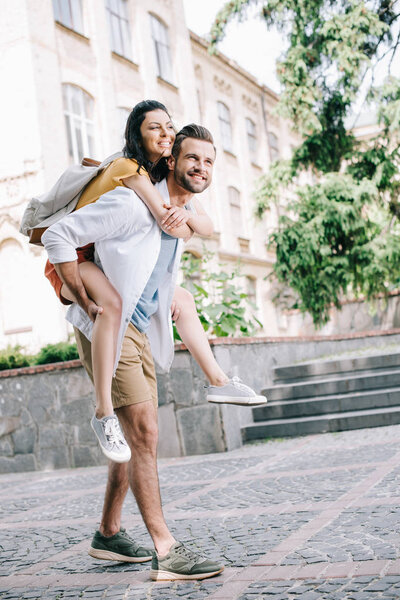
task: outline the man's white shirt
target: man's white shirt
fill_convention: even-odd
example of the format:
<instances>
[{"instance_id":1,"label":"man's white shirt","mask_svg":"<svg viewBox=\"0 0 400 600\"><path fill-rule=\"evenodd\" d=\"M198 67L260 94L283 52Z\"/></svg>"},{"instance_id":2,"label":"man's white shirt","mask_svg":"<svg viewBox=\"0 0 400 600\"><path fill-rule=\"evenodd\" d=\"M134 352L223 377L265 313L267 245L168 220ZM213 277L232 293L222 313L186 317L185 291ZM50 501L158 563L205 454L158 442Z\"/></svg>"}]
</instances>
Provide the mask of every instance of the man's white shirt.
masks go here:
<instances>
[{"instance_id":1,"label":"man's white shirt","mask_svg":"<svg viewBox=\"0 0 400 600\"><path fill-rule=\"evenodd\" d=\"M122 316L117 345L117 351L114 372L118 365L123 339L134 309L153 271L159 255L161 243L161 231L150 212L137 195L130 189L120 186L101 196L99 200L72 213L50 227L42 236L42 241L48 253L50 262L54 264L73 261L77 258L76 248L95 242L95 261L121 296L122 302ZM151 317L148 335L154 360L160 370L165 371L171 367L174 351L170 308L174 291L183 244L183 240L179 239L174 259L159 288L159 300L157 312ZM67 311L67 320L91 340L93 323L83 309L76 304L72 304ZM166 179L155 185L167 205L170 201Z\"/></svg>"}]
</instances>

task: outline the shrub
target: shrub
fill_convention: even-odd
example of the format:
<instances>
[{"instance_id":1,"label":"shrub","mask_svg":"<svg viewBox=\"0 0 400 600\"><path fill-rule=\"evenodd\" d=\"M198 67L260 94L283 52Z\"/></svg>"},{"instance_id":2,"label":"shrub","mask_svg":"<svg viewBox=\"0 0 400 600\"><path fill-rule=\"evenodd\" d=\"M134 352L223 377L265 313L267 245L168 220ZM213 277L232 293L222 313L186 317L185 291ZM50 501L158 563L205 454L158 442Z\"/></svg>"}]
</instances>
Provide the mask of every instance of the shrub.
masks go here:
<instances>
[{"instance_id":1,"label":"shrub","mask_svg":"<svg viewBox=\"0 0 400 600\"><path fill-rule=\"evenodd\" d=\"M56 362L66 361L75 359L79 358L77 349L76 344L67 342L60 342L56 344L49 344L43 347L39 352L34 358L34 364L46 364Z\"/></svg>"},{"instance_id":2,"label":"shrub","mask_svg":"<svg viewBox=\"0 0 400 600\"><path fill-rule=\"evenodd\" d=\"M226 272L223 265L219 264L216 271L212 270L207 264L215 254L203 248L203 258L197 258L189 253L183 253L181 267L184 278L182 286L187 289L193 294L198 314L204 329L207 333L217 337L236 336L252 336L262 325L255 315L256 307L250 300L247 293L243 292L237 285L237 279L241 277L240 265L238 263L232 272ZM174 324L174 339L180 341L180 337Z\"/></svg>"},{"instance_id":3,"label":"shrub","mask_svg":"<svg viewBox=\"0 0 400 600\"><path fill-rule=\"evenodd\" d=\"M5 349L0 351L0 370L4 370L23 367L71 360L79 358L77 348L75 343L65 342L60 342L56 344L49 344L45 346L35 355L24 354L22 346L17 345L13 347L9 346Z\"/></svg>"},{"instance_id":4,"label":"shrub","mask_svg":"<svg viewBox=\"0 0 400 600\"><path fill-rule=\"evenodd\" d=\"M30 360L32 357L25 355L21 352L22 347L18 345L13 347L9 346L5 349L0 351L0 370L12 369L17 368L28 366L31 364Z\"/></svg>"}]
</instances>

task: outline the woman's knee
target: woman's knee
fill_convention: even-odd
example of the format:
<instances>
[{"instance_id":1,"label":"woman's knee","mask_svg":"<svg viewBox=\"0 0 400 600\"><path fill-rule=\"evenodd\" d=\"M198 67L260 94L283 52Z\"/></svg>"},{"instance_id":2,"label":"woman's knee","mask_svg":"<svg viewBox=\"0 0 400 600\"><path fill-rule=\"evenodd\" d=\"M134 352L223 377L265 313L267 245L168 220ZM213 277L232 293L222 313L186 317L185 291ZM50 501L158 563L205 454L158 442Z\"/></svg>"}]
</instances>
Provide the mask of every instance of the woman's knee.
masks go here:
<instances>
[{"instance_id":1,"label":"woman's knee","mask_svg":"<svg viewBox=\"0 0 400 600\"><path fill-rule=\"evenodd\" d=\"M174 301L177 309L178 309L182 315L183 313L196 311L195 301L193 295L187 290L181 287L177 287L174 297Z\"/></svg>"},{"instance_id":2,"label":"woman's knee","mask_svg":"<svg viewBox=\"0 0 400 600\"><path fill-rule=\"evenodd\" d=\"M122 300L119 294L115 290L115 293L108 294L103 300L99 302L100 306L104 309L102 314L119 322L121 318L122 312Z\"/></svg>"}]
</instances>

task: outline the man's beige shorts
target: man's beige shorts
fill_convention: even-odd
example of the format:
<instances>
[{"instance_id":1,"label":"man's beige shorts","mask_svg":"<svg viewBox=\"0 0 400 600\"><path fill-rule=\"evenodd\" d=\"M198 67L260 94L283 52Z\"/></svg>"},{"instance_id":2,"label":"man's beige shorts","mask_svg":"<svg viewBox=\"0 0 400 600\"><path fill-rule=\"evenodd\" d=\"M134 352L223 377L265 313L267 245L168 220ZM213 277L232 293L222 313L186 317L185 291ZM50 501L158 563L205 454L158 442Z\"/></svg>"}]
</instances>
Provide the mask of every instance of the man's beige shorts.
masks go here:
<instances>
[{"instance_id":1,"label":"man's beige shorts","mask_svg":"<svg viewBox=\"0 0 400 600\"><path fill-rule=\"evenodd\" d=\"M154 364L150 349L150 345L147 336L136 329L130 322L123 341L120 359L115 376L112 381L112 401L114 409L151 400L157 408L158 403L157 396L157 385ZM85 369L93 382L91 351L91 344L88 340L78 329L74 329L79 355Z\"/></svg>"}]
</instances>

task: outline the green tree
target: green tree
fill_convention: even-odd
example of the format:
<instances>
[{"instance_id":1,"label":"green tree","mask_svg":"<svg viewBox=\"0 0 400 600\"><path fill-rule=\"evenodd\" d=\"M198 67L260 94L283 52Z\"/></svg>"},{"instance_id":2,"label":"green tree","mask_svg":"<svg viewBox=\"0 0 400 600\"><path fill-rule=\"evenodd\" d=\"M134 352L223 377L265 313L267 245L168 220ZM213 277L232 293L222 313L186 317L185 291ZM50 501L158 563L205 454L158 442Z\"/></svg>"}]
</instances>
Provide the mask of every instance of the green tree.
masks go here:
<instances>
[{"instance_id":1,"label":"green tree","mask_svg":"<svg viewBox=\"0 0 400 600\"><path fill-rule=\"evenodd\" d=\"M247 294L238 287L237 280L241 275L239 263L232 272L227 272L221 264L216 271L210 269L209 262L215 255L203 247L203 258L198 258L189 253L183 253L181 267L183 274L183 281L182 286L189 290L194 297L199 317L205 331L217 337L234 336L252 336L262 325L254 315L256 307L249 299ZM174 326L174 336L176 340L180 339L178 332Z\"/></svg>"},{"instance_id":2,"label":"green tree","mask_svg":"<svg viewBox=\"0 0 400 600\"><path fill-rule=\"evenodd\" d=\"M337 306L345 296L363 296L370 300L380 293L386 293L400 286L400 80L391 74L400 45L400 0L233 0L226 3L216 17L211 33L211 49L223 38L228 23L235 18L244 19L250 6L258 6L267 27L276 26L287 39L287 47L276 67L282 90L277 111L290 121L302 140L290 160L278 160L260 180L256 193L258 217L273 204L280 206L278 228L269 237L269 245L275 249L277 258L273 273L280 283L291 286L295 299L293 306L311 314L316 325L321 325L329 319L329 308L332 302ZM360 143L346 126L350 118L356 121L356 110L363 110L367 105L375 112L381 129L378 135ZM377 69L383 68L387 77L382 85L374 86ZM303 185L298 184L301 172L315 183Z\"/></svg>"}]
</instances>

